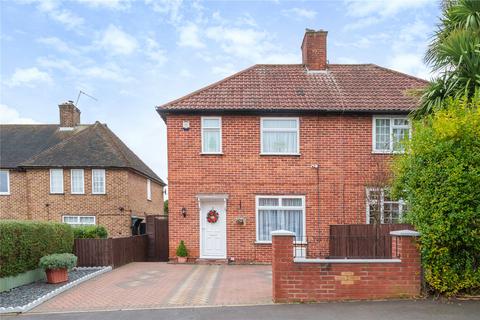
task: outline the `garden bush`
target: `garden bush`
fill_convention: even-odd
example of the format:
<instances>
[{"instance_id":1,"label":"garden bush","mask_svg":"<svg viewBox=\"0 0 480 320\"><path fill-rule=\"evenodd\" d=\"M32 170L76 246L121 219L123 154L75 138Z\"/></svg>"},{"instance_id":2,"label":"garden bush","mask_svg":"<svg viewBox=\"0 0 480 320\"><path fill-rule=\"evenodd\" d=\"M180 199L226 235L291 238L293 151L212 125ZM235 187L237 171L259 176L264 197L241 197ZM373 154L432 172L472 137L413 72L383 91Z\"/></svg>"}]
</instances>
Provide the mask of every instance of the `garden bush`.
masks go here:
<instances>
[{"instance_id":1,"label":"garden bush","mask_svg":"<svg viewBox=\"0 0 480 320\"><path fill-rule=\"evenodd\" d=\"M177 257L187 257L188 255L188 251L183 240L181 240L179 246L177 248L176 253Z\"/></svg>"},{"instance_id":2,"label":"garden bush","mask_svg":"<svg viewBox=\"0 0 480 320\"><path fill-rule=\"evenodd\" d=\"M68 253L61 253L57 254L53 254L42 257L39 262L39 267L40 267L46 270L49 269L60 269L65 268L69 270L76 266L77 262L77 258L74 254Z\"/></svg>"},{"instance_id":3,"label":"garden bush","mask_svg":"<svg viewBox=\"0 0 480 320\"><path fill-rule=\"evenodd\" d=\"M73 249L73 232L72 227L66 224L59 223L32 221L24 221L0 220L0 277L13 276L31 270L38 268L39 259L46 255L56 253L71 253Z\"/></svg>"},{"instance_id":4,"label":"garden bush","mask_svg":"<svg viewBox=\"0 0 480 320\"><path fill-rule=\"evenodd\" d=\"M74 237L75 239L84 238L106 238L108 237L108 233L104 226L80 226L74 228Z\"/></svg>"},{"instance_id":5,"label":"garden bush","mask_svg":"<svg viewBox=\"0 0 480 320\"><path fill-rule=\"evenodd\" d=\"M421 234L420 243L426 282L436 291L449 296L462 291L471 291L480 288L480 98L468 104L465 99L449 100L445 102L447 108L414 123L414 133L411 141L406 143L406 154L396 159L394 169L395 174L394 191L397 196L402 196L408 203L410 209L406 216L407 222L412 223Z\"/></svg>"}]
</instances>

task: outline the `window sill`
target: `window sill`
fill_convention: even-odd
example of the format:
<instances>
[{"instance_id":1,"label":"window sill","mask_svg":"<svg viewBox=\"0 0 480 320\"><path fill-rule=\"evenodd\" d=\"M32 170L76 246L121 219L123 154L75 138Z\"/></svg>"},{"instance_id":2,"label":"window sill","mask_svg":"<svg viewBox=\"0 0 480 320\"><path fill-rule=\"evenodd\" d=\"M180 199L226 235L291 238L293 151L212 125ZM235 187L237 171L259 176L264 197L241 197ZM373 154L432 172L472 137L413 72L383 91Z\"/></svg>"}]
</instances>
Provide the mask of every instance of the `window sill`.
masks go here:
<instances>
[{"instance_id":1,"label":"window sill","mask_svg":"<svg viewBox=\"0 0 480 320\"><path fill-rule=\"evenodd\" d=\"M270 241L255 241L254 244L257 245L272 245L272 242ZM294 242L294 245L306 245L309 244L305 241L301 241L303 242L297 241L299 242Z\"/></svg>"},{"instance_id":2,"label":"window sill","mask_svg":"<svg viewBox=\"0 0 480 320\"><path fill-rule=\"evenodd\" d=\"M292 156L297 157L301 156L301 153L261 153L258 155L263 156Z\"/></svg>"},{"instance_id":3,"label":"window sill","mask_svg":"<svg viewBox=\"0 0 480 320\"><path fill-rule=\"evenodd\" d=\"M12 194L9 193L0 193L0 196L8 196Z\"/></svg>"},{"instance_id":4,"label":"window sill","mask_svg":"<svg viewBox=\"0 0 480 320\"><path fill-rule=\"evenodd\" d=\"M405 154L405 152L391 151L372 151L372 154L379 154L394 155Z\"/></svg>"}]
</instances>

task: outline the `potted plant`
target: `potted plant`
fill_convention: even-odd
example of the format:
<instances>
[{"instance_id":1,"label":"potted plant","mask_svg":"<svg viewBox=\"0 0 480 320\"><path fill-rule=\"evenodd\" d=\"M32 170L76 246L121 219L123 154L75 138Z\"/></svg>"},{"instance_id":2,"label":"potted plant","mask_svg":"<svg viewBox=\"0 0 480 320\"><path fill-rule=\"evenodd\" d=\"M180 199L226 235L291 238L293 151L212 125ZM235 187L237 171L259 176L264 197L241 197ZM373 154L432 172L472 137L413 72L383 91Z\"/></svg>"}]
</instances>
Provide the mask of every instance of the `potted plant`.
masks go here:
<instances>
[{"instance_id":1,"label":"potted plant","mask_svg":"<svg viewBox=\"0 0 480 320\"><path fill-rule=\"evenodd\" d=\"M70 253L62 253L60 254L53 254L44 256L40 259L39 266L44 269L45 269L47 277L47 282L52 284L64 282L68 281L68 270L73 268L77 263L77 257Z\"/></svg>"},{"instance_id":2,"label":"potted plant","mask_svg":"<svg viewBox=\"0 0 480 320\"><path fill-rule=\"evenodd\" d=\"M185 241L181 240L179 245L176 250L177 260L178 263L186 263L187 261L188 252L184 242Z\"/></svg>"}]
</instances>

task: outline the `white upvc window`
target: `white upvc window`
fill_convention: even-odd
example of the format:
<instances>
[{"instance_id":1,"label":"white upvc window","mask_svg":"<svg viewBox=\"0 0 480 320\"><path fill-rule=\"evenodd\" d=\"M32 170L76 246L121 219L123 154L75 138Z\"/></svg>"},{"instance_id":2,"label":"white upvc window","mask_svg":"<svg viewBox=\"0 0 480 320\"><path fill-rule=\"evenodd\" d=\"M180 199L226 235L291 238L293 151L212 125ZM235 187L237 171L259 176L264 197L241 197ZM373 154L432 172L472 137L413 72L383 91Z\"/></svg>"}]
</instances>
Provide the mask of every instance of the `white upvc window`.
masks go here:
<instances>
[{"instance_id":1,"label":"white upvc window","mask_svg":"<svg viewBox=\"0 0 480 320\"><path fill-rule=\"evenodd\" d=\"M63 170L64 169L50 169L50 193L53 194L63 194L64 192Z\"/></svg>"},{"instance_id":2,"label":"white upvc window","mask_svg":"<svg viewBox=\"0 0 480 320\"><path fill-rule=\"evenodd\" d=\"M306 220L305 217L305 197L296 195L294 196L256 196L256 242L261 243L271 243L271 232L277 230L287 230L295 233L296 241L305 241Z\"/></svg>"},{"instance_id":3,"label":"white upvc window","mask_svg":"<svg viewBox=\"0 0 480 320\"><path fill-rule=\"evenodd\" d=\"M94 216L85 216L69 215L65 215L63 216L62 217L62 222L74 226L72 227L78 226L96 225L96 217Z\"/></svg>"},{"instance_id":4,"label":"white upvc window","mask_svg":"<svg viewBox=\"0 0 480 320\"><path fill-rule=\"evenodd\" d=\"M201 128L202 150L203 154L222 154L222 126L221 117L201 117Z\"/></svg>"},{"instance_id":5,"label":"white upvc window","mask_svg":"<svg viewBox=\"0 0 480 320\"><path fill-rule=\"evenodd\" d=\"M147 179L147 200L152 200L151 184L151 180L149 179Z\"/></svg>"},{"instance_id":6,"label":"white upvc window","mask_svg":"<svg viewBox=\"0 0 480 320\"><path fill-rule=\"evenodd\" d=\"M0 195L10 195L10 179L9 170L0 170Z\"/></svg>"},{"instance_id":7,"label":"white upvc window","mask_svg":"<svg viewBox=\"0 0 480 320\"><path fill-rule=\"evenodd\" d=\"M269 117L267 118L261 118L261 154L268 155L297 155L300 153L299 148L300 143L299 142L300 138L299 131L299 118L273 118Z\"/></svg>"},{"instance_id":8,"label":"white upvc window","mask_svg":"<svg viewBox=\"0 0 480 320\"><path fill-rule=\"evenodd\" d=\"M372 131L373 153L403 153L404 151L403 140L411 138L411 123L407 116L373 116Z\"/></svg>"},{"instance_id":9,"label":"white upvc window","mask_svg":"<svg viewBox=\"0 0 480 320\"><path fill-rule=\"evenodd\" d=\"M74 194L84 194L84 169L71 169L71 193Z\"/></svg>"},{"instance_id":10,"label":"white upvc window","mask_svg":"<svg viewBox=\"0 0 480 320\"><path fill-rule=\"evenodd\" d=\"M106 192L106 182L105 169L92 169L92 194L105 194Z\"/></svg>"},{"instance_id":11,"label":"white upvc window","mask_svg":"<svg viewBox=\"0 0 480 320\"><path fill-rule=\"evenodd\" d=\"M397 200L391 198L389 190L385 188L373 188L366 188L366 218L367 224L390 224L401 223L402 218L408 208L406 203L401 199Z\"/></svg>"}]
</instances>

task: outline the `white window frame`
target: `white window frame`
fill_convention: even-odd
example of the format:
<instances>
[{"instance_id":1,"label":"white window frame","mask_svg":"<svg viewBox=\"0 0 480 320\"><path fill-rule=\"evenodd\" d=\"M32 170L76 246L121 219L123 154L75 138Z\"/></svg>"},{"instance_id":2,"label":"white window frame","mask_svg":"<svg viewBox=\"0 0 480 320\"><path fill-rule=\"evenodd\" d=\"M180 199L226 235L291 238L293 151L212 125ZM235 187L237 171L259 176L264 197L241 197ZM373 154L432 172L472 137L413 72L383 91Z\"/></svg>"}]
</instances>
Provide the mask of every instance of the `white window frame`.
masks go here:
<instances>
[{"instance_id":1,"label":"white window frame","mask_svg":"<svg viewBox=\"0 0 480 320\"><path fill-rule=\"evenodd\" d=\"M260 117L260 137L261 135L260 144L260 154L263 155L300 155L300 124L299 117ZM264 131L268 131L275 132L273 131L284 132L297 132L297 148L296 152L292 153L286 152L283 153L279 152L264 152L263 147L264 146L263 141L263 135ZM292 128L272 128L264 129L264 120L295 120L297 125L296 129Z\"/></svg>"},{"instance_id":2,"label":"white window frame","mask_svg":"<svg viewBox=\"0 0 480 320\"><path fill-rule=\"evenodd\" d=\"M104 169L93 169L91 170L92 188L92 194L106 194L106 170ZM101 192L95 192L94 189L94 172L102 172L103 174L103 191Z\"/></svg>"},{"instance_id":3,"label":"white window frame","mask_svg":"<svg viewBox=\"0 0 480 320\"><path fill-rule=\"evenodd\" d=\"M70 186L71 188L70 193L73 194L85 194L85 178L84 169L71 169L70 174L71 185ZM73 189L73 172L76 171L81 171L82 173L82 192L74 192Z\"/></svg>"},{"instance_id":4,"label":"white window frame","mask_svg":"<svg viewBox=\"0 0 480 320\"><path fill-rule=\"evenodd\" d=\"M152 200L151 183L151 179L147 179L147 200L150 201Z\"/></svg>"},{"instance_id":5,"label":"white window frame","mask_svg":"<svg viewBox=\"0 0 480 320\"><path fill-rule=\"evenodd\" d=\"M380 188L380 203L379 207L380 211L380 223L384 225L384 217L385 219L384 210L384 206L385 202L390 203L398 203L399 205L399 219L401 220L404 214L404 212L403 208L406 204L406 202L402 199L400 199L396 201L388 200L390 201L385 201L385 188L381 188L367 187L366 190L366 224L370 224L370 212L369 193L372 191L376 191Z\"/></svg>"},{"instance_id":6,"label":"white window frame","mask_svg":"<svg viewBox=\"0 0 480 320\"><path fill-rule=\"evenodd\" d=\"M294 210L302 210L303 214L303 233L304 233L302 238L306 239L306 210L305 195L257 195L255 198L256 211L255 212L255 221L256 243L265 244L271 244L272 241L259 240L259 229L258 231L259 222L258 217L260 209L265 210L283 210L287 209ZM279 199L279 203L281 204L281 199L302 198L302 207L286 206L287 207L281 206L271 206L269 207L265 206L259 207L259 198L274 198ZM302 239L302 241L297 241L294 243L302 244L306 244L306 240Z\"/></svg>"},{"instance_id":7,"label":"white window frame","mask_svg":"<svg viewBox=\"0 0 480 320\"><path fill-rule=\"evenodd\" d=\"M6 172L7 176L7 191L5 192L0 192L0 195L10 195L10 171L8 170L0 170L0 172Z\"/></svg>"},{"instance_id":8,"label":"white window frame","mask_svg":"<svg viewBox=\"0 0 480 320\"><path fill-rule=\"evenodd\" d=\"M63 215L62 218L62 223L66 223L70 225L75 227L76 226L93 225L97 225L96 216L90 215ZM80 218L84 218L85 217L92 218L93 216L94 222L93 224L90 224L80 223ZM70 218L73 217L77 218L77 222L75 223L69 223L65 222L65 218L68 217Z\"/></svg>"},{"instance_id":9,"label":"white window frame","mask_svg":"<svg viewBox=\"0 0 480 320\"><path fill-rule=\"evenodd\" d=\"M50 194L64 194L64 175L63 168L54 168L50 169ZM55 172L61 172L61 190L59 191L54 191L52 187L53 187L52 183L53 179L52 180L53 176L52 173Z\"/></svg>"},{"instance_id":10,"label":"white window frame","mask_svg":"<svg viewBox=\"0 0 480 320\"><path fill-rule=\"evenodd\" d=\"M376 115L372 117L372 152L374 153L385 154L404 153L404 150L398 151L394 151L393 130L394 128L409 129L409 139L411 139L412 132L411 121L406 115ZM377 118L378 120L385 119L390 119L390 130L389 139L390 145L389 149L376 149L376 122ZM400 119L404 120L407 119L410 123L407 125L394 125L394 119Z\"/></svg>"},{"instance_id":11,"label":"white window frame","mask_svg":"<svg viewBox=\"0 0 480 320\"><path fill-rule=\"evenodd\" d=\"M221 117L211 116L204 116L206 117L201 117L201 154L223 154L223 150L222 131L222 119ZM210 130L208 129L213 130L211 129L219 130L220 139L219 141L219 145L220 147L218 152L214 152L206 151L204 149L204 130ZM215 127L204 127L204 120L218 120L219 122L219 128Z\"/></svg>"}]
</instances>

